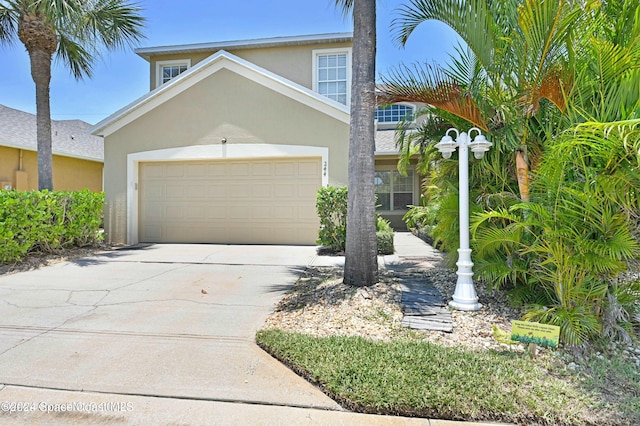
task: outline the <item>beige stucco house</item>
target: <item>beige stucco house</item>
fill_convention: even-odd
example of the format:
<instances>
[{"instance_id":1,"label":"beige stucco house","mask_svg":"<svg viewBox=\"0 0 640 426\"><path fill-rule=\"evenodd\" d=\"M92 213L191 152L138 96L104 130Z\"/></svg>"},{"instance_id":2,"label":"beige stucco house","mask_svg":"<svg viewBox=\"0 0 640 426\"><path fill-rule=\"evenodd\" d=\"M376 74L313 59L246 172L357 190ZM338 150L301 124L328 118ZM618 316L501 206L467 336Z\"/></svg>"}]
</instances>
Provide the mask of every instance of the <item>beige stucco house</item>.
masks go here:
<instances>
[{"instance_id":1,"label":"beige stucco house","mask_svg":"<svg viewBox=\"0 0 640 426\"><path fill-rule=\"evenodd\" d=\"M102 191L103 169L103 139L90 134L91 125L81 120L52 120L53 182L55 190L72 191L87 189L96 192ZM0 105L0 189L8 189L26 191L38 189L37 144L36 133L36 115Z\"/></svg>"},{"instance_id":2,"label":"beige stucco house","mask_svg":"<svg viewBox=\"0 0 640 426\"><path fill-rule=\"evenodd\" d=\"M176 242L262 244L315 244L319 232L315 204L317 190L324 185L347 185L352 33L329 34L146 48L137 49L137 54L150 63L150 92L96 125L92 133L105 137L105 190L107 203L105 225L111 240L131 244L141 242ZM392 130L382 130L389 122L380 124L378 153L380 158L378 181L386 211L391 217L401 217L401 211L416 200L419 184L413 173L407 179L394 172L396 155ZM397 110L388 109L379 116L397 114Z\"/></svg>"}]
</instances>

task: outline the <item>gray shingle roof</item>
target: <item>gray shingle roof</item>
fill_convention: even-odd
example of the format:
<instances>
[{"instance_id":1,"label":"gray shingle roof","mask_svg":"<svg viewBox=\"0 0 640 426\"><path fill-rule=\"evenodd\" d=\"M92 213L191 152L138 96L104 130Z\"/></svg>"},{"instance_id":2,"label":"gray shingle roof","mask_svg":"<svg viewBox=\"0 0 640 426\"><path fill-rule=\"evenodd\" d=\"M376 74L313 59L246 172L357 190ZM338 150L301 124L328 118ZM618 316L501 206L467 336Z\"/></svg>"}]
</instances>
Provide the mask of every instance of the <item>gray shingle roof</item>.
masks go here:
<instances>
[{"instance_id":1,"label":"gray shingle roof","mask_svg":"<svg viewBox=\"0 0 640 426\"><path fill-rule=\"evenodd\" d=\"M52 152L57 155L103 162L104 156L103 138L91 135L90 131L92 125L80 120L52 120ZM6 146L33 151L37 151L36 132L36 116L32 114L0 105L0 146Z\"/></svg>"},{"instance_id":2,"label":"gray shingle roof","mask_svg":"<svg viewBox=\"0 0 640 426\"><path fill-rule=\"evenodd\" d=\"M376 155L383 154L398 153L395 140L395 130L377 130L375 136L375 151Z\"/></svg>"}]
</instances>

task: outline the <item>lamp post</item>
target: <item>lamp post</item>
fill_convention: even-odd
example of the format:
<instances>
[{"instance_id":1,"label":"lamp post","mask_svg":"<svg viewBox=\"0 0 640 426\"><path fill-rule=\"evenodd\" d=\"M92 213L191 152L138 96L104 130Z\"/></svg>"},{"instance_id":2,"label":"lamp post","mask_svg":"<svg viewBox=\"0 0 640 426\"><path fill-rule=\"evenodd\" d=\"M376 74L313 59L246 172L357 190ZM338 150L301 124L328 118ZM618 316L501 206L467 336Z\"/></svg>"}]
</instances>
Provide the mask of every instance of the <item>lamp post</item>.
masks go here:
<instances>
[{"instance_id":1,"label":"lamp post","mask_svg":"<svg viewBox=\"0 0 640 426\"><path fill-rule=\"evenodd\" d=\"M479 128L473 127L468 133L460 132L454 128L448 129L440 142L435 145L447 160L457 148L459 152L459 211L460 233L460 247L458 251L457 273L458 277L453 299L448 305L455 309L469 311L475 311L481 308L472 279L473 275L470 244L469 243L469 185L468 150L471 149L476 159L481 159L492 145L482 134ZM471 135L474 130L478 134L471 143ZM452 131L457 135L455 141L449 135Z\"/></svg>"}]
</instances>

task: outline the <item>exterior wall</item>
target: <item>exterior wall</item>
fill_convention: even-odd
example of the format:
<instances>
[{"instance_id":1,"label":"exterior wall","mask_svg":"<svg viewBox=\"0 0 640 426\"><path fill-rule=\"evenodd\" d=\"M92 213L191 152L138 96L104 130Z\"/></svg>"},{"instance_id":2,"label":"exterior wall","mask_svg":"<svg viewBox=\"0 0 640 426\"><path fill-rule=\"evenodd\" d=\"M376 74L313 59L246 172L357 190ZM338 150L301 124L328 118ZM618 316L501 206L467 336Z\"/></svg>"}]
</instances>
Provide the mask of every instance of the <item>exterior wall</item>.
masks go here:
<instances>
[{"instance_id":1,"label":"exterior wall","mask_svg":"<svg viewBox=\"0 0 640 426\"><path fill-rule=\"evenodd\" d=\"M312 90L312 51L318 49L337 49L351 47L353 43L324 43L308 45L264 48L227 50L228 52L290 80ZM156 86L156 61L179 60L190 59L192 66L217 52L213 51L205 54L201 53L188 55L182 54L155 56L150 59L150 87L152 91Z\"/></svg>"},{"instance_id":2,"label":"exterior wall","mask_svg":"<svg viewBox=\"0 0 640 426\"><path fill-rule=\"evenodd\" d=\"M250 145L255 144L291 145L317 147L329 147L329 160L327 166L328 180L331 185L345 185L347 181L348 124L335 119L227 70L221 70L183 92L105 138L105 189L107 201L105 223L109 239L114 242L127 242L127 155L139 152L202 145L221 145L224 138L227 146L234 144Z\"/></svg>"},{"instance_id":3,"label":"exterior wall","mask_svg":"<svg viewBox=\"0 0 640 426\"><path fill-rule=\"evenodd\" d=\"M53 155L53 180L55 190L72 191L87 189L94 192L102 192L102 182L103 164L100 162ZM9 182L12 188L20 190L38 190L37 152L0 146L0 182ZM20 170L20 156L22 152L22 171L27 174L26 187L18 187L16 180L16 171Z\"/></svg>"}]
</instances>

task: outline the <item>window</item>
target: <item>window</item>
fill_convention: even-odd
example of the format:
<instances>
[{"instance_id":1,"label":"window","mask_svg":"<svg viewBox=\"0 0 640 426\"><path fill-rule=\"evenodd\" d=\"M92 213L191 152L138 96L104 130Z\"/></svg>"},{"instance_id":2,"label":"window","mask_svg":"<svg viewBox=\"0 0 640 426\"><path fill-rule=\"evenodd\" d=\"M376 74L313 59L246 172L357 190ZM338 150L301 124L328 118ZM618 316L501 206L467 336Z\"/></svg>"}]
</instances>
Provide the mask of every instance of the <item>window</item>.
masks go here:
<instances>
[{"instance_id":1,"label":"window","mask_svg":"<svg viewBox=\"0 0 640 426\"><path fill-rule=\"evenodd\" d=\"M376 120L380 123L397 123L405 119L409 120L413 120L414 111L414 107L401 104L391 104L393 105L379 106L376 110L375 116Z\"/></svg>"},{"instance_id":2,"label":"window","mask_svg":"<svg viewBox=\"0 0 640 426\"><path fill-rule=\"evenodd\" d=\"M413 170L407 170L407 176L404 176L396 170L377 170L375 174L374 182L377 199L378 210L386 211L403 210L407 210L409 205L413 205L413 178L414 174Z\"/></svg>"},{"instance_id":3,"label":"window","mask_svg":"<svg viewBox=\"0 0 640 426\"><path fill-rule=\"evenodd\" d=\"M156 73L157 77L156 82L156 87L157 87L167 82L176 77L190 68L191 64L191 60L177 60L175 61L160 61L156 62Z\"/></svg>"},{"instance_id":4,"label":"window","mask_svg":"<svg viewBox=\"0 0 640 426\"><path fill-rule=\"evenodd\" d=\"M351 67L350 63L351 51L349 48L342 50L313 50L313 65L314 69L313 80L313 84L314 88L318 93L345 105L349 105L350 91L350 81Z\"/></svg>"}]
</instances>

